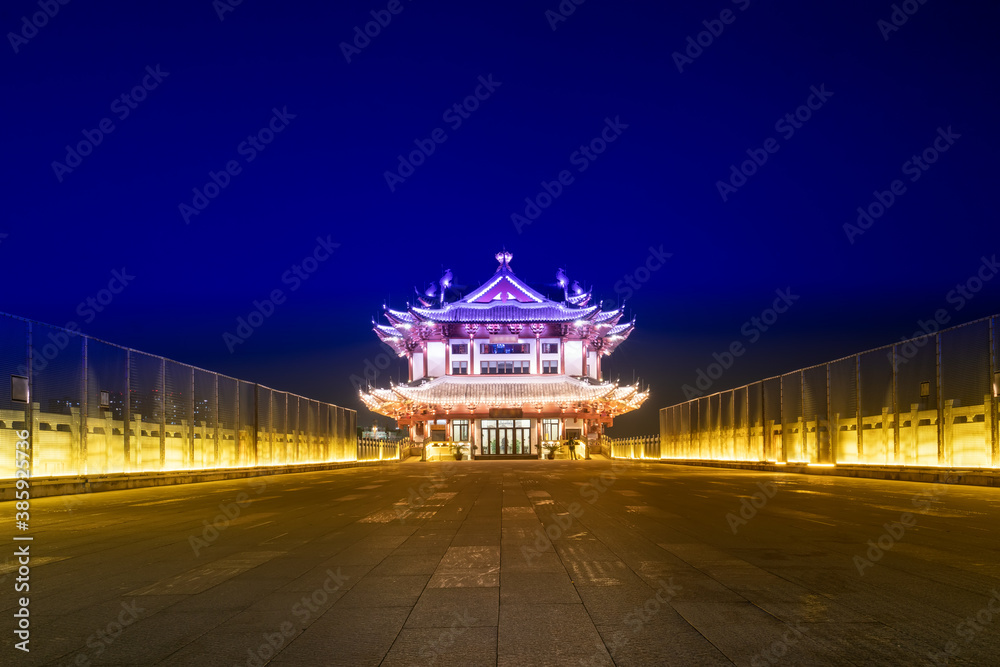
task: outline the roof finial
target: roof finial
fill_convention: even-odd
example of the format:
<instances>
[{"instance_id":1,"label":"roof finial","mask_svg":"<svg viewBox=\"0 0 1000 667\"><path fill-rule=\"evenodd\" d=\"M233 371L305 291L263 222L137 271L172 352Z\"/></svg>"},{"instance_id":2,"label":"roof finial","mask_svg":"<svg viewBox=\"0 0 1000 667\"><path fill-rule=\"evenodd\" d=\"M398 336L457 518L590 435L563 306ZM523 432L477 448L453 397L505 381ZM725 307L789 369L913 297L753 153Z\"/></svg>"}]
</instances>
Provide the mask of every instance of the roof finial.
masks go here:
<instances>
[{"instance_id":1,"label":"roof finial","mask_svg":"<svg viewBox=\"0 0 1000 667\"><path fill-rule=\"evenodd\" d=\"M498 267L498 270L505 267L509 268L509 263L512 258L512 254L504 249L500 252L495 255L496 260L500 263L500 267Z\"/></svg>"},{"instance_id":2,"label":"roof finial","mask_svg":"<svg viewBox=\"0 0 1000 667\"><path fill-rule=\"evenodd\" d=\"M453 279L453 275L451 269L446 269L443 274L439 282L440 286L440 300L439 305L443 306L446 293L449 288Z\"/></svg>"},{"instance_id":3,"label":"roof finial","mask_svg":"<svg viewBox=\"0 0 1000 667\"><path fill-rule=\"evenodd\" d=\"M557 279L557 284L563 288L564 296L564 301L568 300L568 295L569 279L563 268L559 268L556 275Z\"/></svg>"}]
</instances>

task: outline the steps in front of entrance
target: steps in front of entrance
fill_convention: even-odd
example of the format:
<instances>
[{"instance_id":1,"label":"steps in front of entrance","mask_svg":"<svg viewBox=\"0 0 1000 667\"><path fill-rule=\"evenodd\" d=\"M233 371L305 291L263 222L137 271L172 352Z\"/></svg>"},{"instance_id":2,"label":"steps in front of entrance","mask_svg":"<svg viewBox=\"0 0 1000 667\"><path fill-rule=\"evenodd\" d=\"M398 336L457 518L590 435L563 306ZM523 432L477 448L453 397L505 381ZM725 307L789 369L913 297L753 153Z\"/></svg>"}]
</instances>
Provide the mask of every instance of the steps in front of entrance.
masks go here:
<instances>
[{"instance_id":1,"label":"steps in front of entrance","mask_svg":"<svg viewBox=\"0 0 1000 667\"><path fill-rule=\"evenodd\" d=\"M538 456L535 454L499 454L495 455L485 454L483 455L478 455L474 458L477 460L537 460Z\"/></svg>"}]
</instances>

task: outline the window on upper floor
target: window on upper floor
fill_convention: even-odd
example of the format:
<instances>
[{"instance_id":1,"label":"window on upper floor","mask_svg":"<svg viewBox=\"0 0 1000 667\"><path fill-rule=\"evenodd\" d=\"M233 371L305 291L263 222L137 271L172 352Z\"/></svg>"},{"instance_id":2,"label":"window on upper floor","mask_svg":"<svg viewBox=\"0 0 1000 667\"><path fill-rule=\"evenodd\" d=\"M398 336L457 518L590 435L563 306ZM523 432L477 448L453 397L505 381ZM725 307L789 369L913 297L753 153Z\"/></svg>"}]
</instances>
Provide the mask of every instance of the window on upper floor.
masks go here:
<instances>
[{"instance_id":1,"label":"window on upper floor","mask_svg":"<svg viewBox=\"0 0 1000 667\"><path fill-rule=\"evenodd\" d=\"M542 353L547 354L558 353L559 349L559 343L542 343Z\"/></svg>"},{"instance_id":2,"label":"window on upper floor","mask_svg":"<svg viewBox=\"0 0 1000 667\"><path fill-rule=\"evenodd\" d=\"M481 374L528 374L530 371L530 362L526 361L481 361Z\"/></svg>"},{"instance_id":3,"label":"window on upper floor","mask_svg":"<svg viewBox=\"0 0 1000 667\"><path fill-rule=\"evenodd\" d=\"M480 354L525 354L530 352L530 344L480 344Z\"/></svg>"},{"instance_id":4,"label":"window on upper floor","mask_svg":"<svg viewBox=\"0 0 1000 667\"><path fill-rule=\"evenodd\" d=\"M451 346L451 354L468 354L468 343L452 343Z\"/></svg>"}]
</instances>

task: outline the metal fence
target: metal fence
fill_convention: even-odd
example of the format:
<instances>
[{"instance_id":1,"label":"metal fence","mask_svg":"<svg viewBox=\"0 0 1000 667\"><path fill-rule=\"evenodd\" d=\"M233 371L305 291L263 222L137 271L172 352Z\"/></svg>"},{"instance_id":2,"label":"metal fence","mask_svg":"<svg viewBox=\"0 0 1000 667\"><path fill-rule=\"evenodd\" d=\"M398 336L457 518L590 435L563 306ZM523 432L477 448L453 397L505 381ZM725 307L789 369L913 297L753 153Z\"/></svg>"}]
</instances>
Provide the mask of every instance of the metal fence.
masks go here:
<instances>
[{"instance_id":1,"label":"metal fence","mask_svg":"<svg viewBox=\"0 0 1000 667\"><path fill-rule=\"evenodd\" d=\"M921 466L1000 467L998 447L998 390L1000 386L998 337L999 315L994 316L697 399L660 410L659 458L784 462L829 465L840 463Z\"/></svg>"},{"instance_id":2,"label":"metal fence","mask_svg":"<svg viewBox=\"0 0 1000 667\"><path fill-rule=\"evenodd\" d=\"M84 336L75 332L0 313L0 478L14 478L17 434L26 430L30 436L32 476L100 474L143 471L160 471L360 460L356 434L356 411L275 390Z\"/></svg>"}]
</instances>

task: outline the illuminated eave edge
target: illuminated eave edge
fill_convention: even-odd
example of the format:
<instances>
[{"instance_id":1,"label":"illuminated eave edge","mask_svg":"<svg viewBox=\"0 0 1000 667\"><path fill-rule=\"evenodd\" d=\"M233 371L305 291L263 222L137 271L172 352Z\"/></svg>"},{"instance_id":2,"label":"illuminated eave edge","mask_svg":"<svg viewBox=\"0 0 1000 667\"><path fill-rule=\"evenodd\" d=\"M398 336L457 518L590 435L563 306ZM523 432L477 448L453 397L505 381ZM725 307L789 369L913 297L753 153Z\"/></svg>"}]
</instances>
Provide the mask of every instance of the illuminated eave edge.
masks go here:
<instances>
[{"instance_id":1,"label":"illuminated eave edge","mask_svg":"<svg viewBox=\"0 0 1000 667\"><path fill-rule=\"evenodd\" d=\"M566 327L568 331L592 342L600 338L615 346L627 337L634 328L635 320L625 324L618 324L625 310L602 311L596 306L583 309L570 309L558 304L549 303L527 308L505 304L498 308L515 309L523 313L520 318L488 317L499 307L492 305L482 308L460 307L482 313L475 321L468 317L457 319L446 314L453 312L451 303L440 309L411 308L407 315L412 316L406 321L400 320L401 311L386 310L386 316L392 326L373 323L373 329L381 340L393 346L399 355L405 353L404 341L419 342L433 334L443 337L443 326L459 327L467 325L483 326L490 324L520 325L520 333L526 337L530 335L525 327L538 324ZM452 337L465 337L466 333L451 330ZM559 308L557 317L552 317L552 310Z\"/></svg>"},{"instance_id":2,"label":"illuminated eave edge","mask_svg":"<svg viewBox=\"0 0 1000 667\"><path fill-rule=\"evenodd\" d=\"M640 391L638 385L622 386L609 383L596 383L568 376L527 376L519 378L502 378L495 376L443 376L411 385L393 386L389 389L373 389L366 393L361 391L361 399L368 409L392 418L400 418L427 413L439 415L443 413L472 413L478 409L492 407L520 407L540 411L543 407L551 406L609 416L616 416L639 408L649 396L649 390Z\"/></svg>"}]
</instances>

